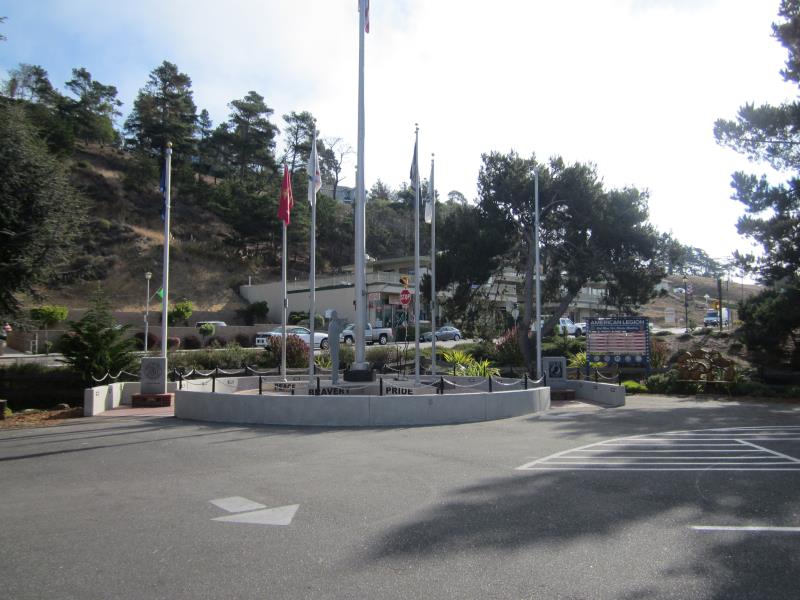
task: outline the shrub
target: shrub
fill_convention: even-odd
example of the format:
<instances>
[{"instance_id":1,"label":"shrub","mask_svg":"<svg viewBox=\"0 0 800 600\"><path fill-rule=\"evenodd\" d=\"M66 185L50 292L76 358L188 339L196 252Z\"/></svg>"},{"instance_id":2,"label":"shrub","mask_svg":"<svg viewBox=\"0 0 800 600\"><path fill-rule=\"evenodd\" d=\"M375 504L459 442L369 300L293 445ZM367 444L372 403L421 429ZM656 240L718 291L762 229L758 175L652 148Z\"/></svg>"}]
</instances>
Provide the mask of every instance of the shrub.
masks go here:
<instances>
[{"instance_id":1,"label":"shrub","mask_svg":"<svg viewBox=\"0 0 800 600\"><path fill-rule=\"evenodd\" d=\"M207 337L213 336L215 333L215 326L210 323L202 323L198 329L198 331L202 336Z\"/></svg>"},{"instance_id":2,"label":"shrub","mask_svg":"<svg viewBox=\"0 0 800 600\"><path fill-rule=\"evenodd\" d=\"M587 364L588 357L586 351L578 352L571 357L568 363L568 367L573 368L585 368ZM589 365L590 367L595 369L605 367L607 363L599 361L600 362L591 362Z\"/></svg>"},{"instance_id":3,"label":"shrub","mask_svg":"<svg viewBox=\"0 0 800 600\"><path fill-rule=\"evenodd\" d=\"M677 371L672 370L665 373L652 375L645 380L646 387L650 392L668 394L697 394L701 389L703 384L691 382L679 381Z\"/></svg>"},{"instance_id":4,"label":"shrub","mask_svg":"<svg viewBox=\"0 0 800 600\"><path fill-rule=\"evenodd\" d=\"M136 363L136 357L132 354L136 343L127 333L129 326L118 326L111 315L110 306L103 296L98 293L94 298L92 306L80 321L70 323L70 331L62 337L61 347L65 360L75 371L79 373L87 384L92 383L92 376L99 378L108 373L115 374L123 370L131 371Z\"/></svg>"},{"instance_id":5,"label":"shrub","mask_svg":"<svg viewBox=\"0 0 800 600\"><path fill-rule=\"evenodd\" d=\"M730 354L738 354L742 351L743 347L743 344L739 342L734 342L729 345L728 352Z\"/></svg>"},{"instance_id":6,"label":"shrub","mask_svg":"<svg viewBox=\"0 0 800 600\"><path fill-rule=\"evenodd\" d=\"M170 349L175 350L179 348L181 343L181 341L179 337L168 337L167 340L167 349L170 350Z\"/></svg>"},{"instance_id":7,"label":"shrub","mask_svg":"<svg viewBox=\"0 0 800 600\"><path fill-rule=\"evenodd\" d=\"M148 351L154 350L159 347L160 341L157 336L149 332L148 331L147 339L148 343L147 345ZM132 337L136 342L136 348L139 350L144 350L144 332L138 332Z\"/></svg>"},{"instance_id":8,"label":"shrub","mask_svg":"<svg viewBox=\"0 0 800 600\"><path fill-rule=\"evenodd\" d=\"M82 402L84 391L86 384L79 373L70 369L46 367L38 364L30 363L0 367L0 396L7 400L9 410L18 411L29 408L46 409L61 403L77 405Z\"/></svg>"},{"instance_id":9,"label":"shrub","mask_svg":"<svg viewBox=\"0 0 800 600\"><path fill-rule=\"evenodd\" d=\"M664 337L674 335L672 331L666 330L662 330L652 334L655 336Z\"/></svg>"},{"instance_id":10,"label":"shrub","mask_svg":"<svg viewBox=\"0 0 800 600\"><path fill-rule=\"evenodd\" d=\"M498 362L498 353L497 346L493 342L484 339L478 342L459 344L458 348L470 354L476 361L487 360Z\"/></svg>"},{"instance_id":11,"label":"shrub","mask_svg":"<svg viewBox=\"0 0 800 600\"><path fill-rule=\"evenodd\" d=\"M500 337L495 345L495 359L498 364L505 366L523 366L523 357L522 352L519 346L518 335L518 327L514 326Z\"/></svg>"},{"instance_id":12,"label":"shrub","mask_svg":"<svg viewBox=\"0 0 800 600\"><path fill-rule=\"evenodd\" d=\"M259 301L250 304L243 309L237 310L238 315L249 325L253 325L256 323L266 323L269 312L269 306L267 301Z\"/></svg>"},{"instance_id":13,"label":"shrub","mask_svg":"<svg viewBox=\"0 0 800 600\"><path fill-rule=\"evenodd\" d=\"M221 350L206 349L190 352L176 352L169 355L170 368L181 368L186 370L197 369L205 371L216 368L225 369L240 369L246 366L252 366L260 368L274 368L277 364L268 361L269 353L259 349L246 349L232 344Z\"/></svg>"},{"instance_id":14,"label":"shrub","mask_svg":"<svg viewBox=\"0 0 800 600\"><path fill-rule=\"evenodd\" d=\"M625 388L627 394L645 393L649 390L646 386L638 382L631 380L627 380L622 382L622 384Z\"/></svg>"},{"instance_id":15,"label":"shrub","mask_svg":"<svg viewBox=\"0 0 800 600\"><path fill-rule=\"evenodd\" d=\"M190 350L198 349L202 347L202 343L200 339L195 335L190 335L183 338L183 343L182 347L185 349Z\"/></svg>"},{"instance_id":16,"label":"shrub","mask_svg":"<svg viewBox=\"0 0 800 600\"><path fill-rule=\"evenodd\" d=\"M171 326L181 323L188 324L188 320L191 316L194 310L194 307L192 302L188 300L183 300L174 304L173 308L168 311L168 324Z\"/></svg>"},{"instance_id":17,"label":"shrub","mask_svg":"<svg viewBox=\"0 0 800 600\"><path fill-rule=\"evenodd\" d=\"M209 339L206 345L209 347L221 348L226 346L228 342L224 336L218 335L219 336L214 336Z\"/></svg>"},{"instance_id":18,"label":"shrub","mask_svg":"<svg viewBox=\"0 0 800 600\"><path fill-rule=\"evenodd\" d=\"M253 346L253 336L244 333L240 333L235 335L235 343L242 347L249 347Z\"/></svg>"},{"instance_id":19,"label":"shrub","mask_svg":"<svg viewBox=\"0 0 800 600\"><path fill-rule=\"evenodd\" d=\"M388 363L392 360L392 355L396 355L395 347L388 346L374 346L366 350L365 359L373 364L376 368L380 369L384 365Z\"/></svg>"},{"instance_id":20,"label":"shrub","mask_svg":"<svg viewBox=\"0 0 800 600\"><path fill-rule=\"evenodd\" d=\"M700 336L707 335L711 334L713 330L711 328L705 327L701 327L703 328L694 329L691 333L692 336Z\"/></svg>"},{"instance_id":21,"label":"shrub","mask_svg":"<svg viewBox=\"0 0 800 600\"><path fill-rule=\"evenodd\" d=\"M772 397L778 395L775 390L766 384L759 382L748 380L744 380L736 382L730 386L730 393L739 396Z\"/></svg>"},{"instance_id":22,"label":"shrub","mask_svg":"<svg viewBox=\"0 0 800 600\"><path fill-rule=\"evenodd\" d=\"M652 368L659 369L666 365L669 357L669 349L667 343L662 340L651 337L650 350L650 365Z\"/></svg>"},{"instance_id":23,"label":"shrub","mask_svg":"<svg viewBox=\"0 0 800 600\"><path fill-rule=\"evenodd\" d=\"M563 336L554 336L547 340L543 340L542 347L542 356L571 356L583 351L585 351L585 341L581 339Z\"/></svg>"},{"instance_id":24,"label":"shrub","mask_svg":"<svg viewBox=\"0 0 800 600\"><path fill-rule=\"evenodd\" d=\"M308 366L308 355L309 349L305 342L296 335L287 335L286 340L286 364L288 368L300 368ZM269 352L278 357L277 363L280 364L280 360L282 349L282 339L278 336L269 336Z\"/></svg>"}]
</instances>

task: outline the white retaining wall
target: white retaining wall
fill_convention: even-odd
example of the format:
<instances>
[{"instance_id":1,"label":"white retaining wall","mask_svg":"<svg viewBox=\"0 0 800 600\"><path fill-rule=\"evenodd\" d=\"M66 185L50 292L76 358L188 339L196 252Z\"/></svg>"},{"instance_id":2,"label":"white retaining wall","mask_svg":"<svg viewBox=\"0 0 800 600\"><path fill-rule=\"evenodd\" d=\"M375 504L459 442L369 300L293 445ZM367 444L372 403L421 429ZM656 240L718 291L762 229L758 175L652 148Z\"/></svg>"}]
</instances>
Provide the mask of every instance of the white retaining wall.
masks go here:
<instances>
[{"instance_id":1,"label":"white retaining wall","mask_svg":"<svg viewBox=\"0 0 800 600\"><path fill-rule=\"evenodd\" d=\"M140 392L140 382L124 382L122 383L116 383L88 388L84 390L84 416L94 416L122 405L130 405L132 395ZM168 382L168 392L174 392L177 388L177 384Z\"/></svg>"},{"instance_id":2,"label":"white retaining wall","mask_svg":"<svg viewBox=\"0 0 800 600\"><path fill-rule=\"evenodd\" d=\"M434 394L424 395L400 396L354 395L350 396L264 395L221 393L218 379L216 392L178 390L175 397L175 416L184 419L232 423L307 426L389 426L451 424L507 418L547 410L550 405L550 389L545 387L489 393Z\"/></svg>"},{"instance_id":3,"label":"white retaining wall","mask_svg":"<svg viewBox=\"0 0 800 600\"><path fill-rule=\"evenodd\" d=\"M548 382L553 389L571 389L575 391L577 399L584 400L605 406L612 407L624 406L626 396L624 386L619 385L581 380L557 380L553 379Z\"/></svg>"}]
</instances>

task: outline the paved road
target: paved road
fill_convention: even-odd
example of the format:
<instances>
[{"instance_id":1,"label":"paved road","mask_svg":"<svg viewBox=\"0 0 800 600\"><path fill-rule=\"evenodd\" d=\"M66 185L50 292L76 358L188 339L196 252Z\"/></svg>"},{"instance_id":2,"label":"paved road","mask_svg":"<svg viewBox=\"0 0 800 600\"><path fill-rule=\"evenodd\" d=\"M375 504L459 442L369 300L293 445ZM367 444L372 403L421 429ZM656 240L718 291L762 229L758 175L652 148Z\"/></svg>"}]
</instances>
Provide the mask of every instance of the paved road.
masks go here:
<instances>
[{"instance_id":1,"label":"paved road","mask_svg":"<svg viewBox=\"0 0 800 600\"><path fill-rule=\"evenodd\" d=\"M0 576L4 597L77 599L328 598L714 598L796 598L800 566L800 406L789 404L760 404L633 397L623 409L603 409L582 405L560 406L543 415L461 426L379 429L338 429L217 426L178 421L172 418L96 418L81 424L0 432Z\"/></svg>"}]
</instances>

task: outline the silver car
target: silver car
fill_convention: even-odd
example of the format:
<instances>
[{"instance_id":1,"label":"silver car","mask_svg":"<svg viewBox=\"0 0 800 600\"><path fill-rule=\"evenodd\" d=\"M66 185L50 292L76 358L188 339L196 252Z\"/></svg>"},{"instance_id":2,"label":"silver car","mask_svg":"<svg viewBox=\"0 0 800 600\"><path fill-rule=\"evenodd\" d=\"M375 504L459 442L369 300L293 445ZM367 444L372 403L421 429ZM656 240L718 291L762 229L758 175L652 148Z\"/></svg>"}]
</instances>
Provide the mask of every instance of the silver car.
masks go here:
<instances>
[{"instance_id":1,"label":"silver car","mask_svg":"<svg viewBox=\"0 0 800 600\"><path fill-rule=\"evenodd\" d=\"M452 326L442 326L436 332L436 340L439 341L449 341L447 340L459 341L462 337L460 330ZM425 333L420 336L420 341L432 341L433 335L430 331Z\"/></svg>"}]
</instances>

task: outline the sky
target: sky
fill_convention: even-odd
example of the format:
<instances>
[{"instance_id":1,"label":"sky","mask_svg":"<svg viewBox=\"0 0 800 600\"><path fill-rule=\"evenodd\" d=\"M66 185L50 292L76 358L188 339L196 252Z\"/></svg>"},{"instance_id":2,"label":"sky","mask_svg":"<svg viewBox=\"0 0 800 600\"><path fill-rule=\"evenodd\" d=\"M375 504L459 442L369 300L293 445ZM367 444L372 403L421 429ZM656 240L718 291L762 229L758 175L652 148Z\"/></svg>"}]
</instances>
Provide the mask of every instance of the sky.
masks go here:
<instances>
[{"instance_id":1,"label":"sky","mask_svg":"<svg viewBox=\"0 0 800 600\"><path fill-rule=\"evenodd\" d=\"M607 189L632 186L649 192L650 220L658 229L721 260L752 245L737 234L734 224L744 210L731 198L730 175L738 170L785 178L715 143L712 126L717 118L734 118L739 107L748 102L777 104L794 98L797 91L780 77L787 51L772 37L771 24L777 20L779 0L372 0L365 49L365 175L368 189L378 178L395 189L407 181L413 151L415 124L419 124L421 173L427 177L430 154L436 156L436 186L441 199L454 189L474 200L482 153L512 151L544 161L553 156L594 164ZM358 0L143 0L120 3L103 0L11 0L0 11L8 19L0 27L0 78L21 62L42 65L62 92L73 67L86 67L98 81L118 87L125 117L149 73L166 59L192 78L195 104L208 110L215 125L227 119L230 101L257 90L275 112L272 121L281 128L284 113L307 110L316 116L321 137L340 137L355 150L357 142ZM344 185L355 186L355 156L345 167Z\"/></svg>"}]
</instances>

